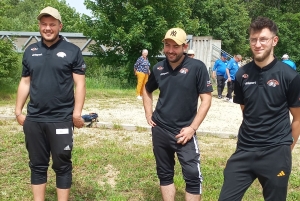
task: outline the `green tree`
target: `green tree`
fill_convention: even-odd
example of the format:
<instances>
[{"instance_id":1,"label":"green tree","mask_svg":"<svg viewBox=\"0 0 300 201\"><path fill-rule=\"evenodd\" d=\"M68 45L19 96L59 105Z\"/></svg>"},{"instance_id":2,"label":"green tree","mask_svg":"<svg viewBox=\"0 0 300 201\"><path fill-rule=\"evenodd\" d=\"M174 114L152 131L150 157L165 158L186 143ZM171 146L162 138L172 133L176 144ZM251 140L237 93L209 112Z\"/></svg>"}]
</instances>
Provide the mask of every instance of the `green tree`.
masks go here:
<instances>
[{"instance_id":1,"label":"green tree","mask_svg":"<svg viewBox=\"0 0 300 201\"><path fill-rule=\"evenodd\" d=\"M13 50L11 41L6 40L0 40L0 83L1 87L5 86L9 86L16 78L17 75L16 72L20 72L18 70L19 65L18 54Z\"/></svg>"},{"instance_id":2,"label":"green tree","mask_svg":"<svg viewBox=\"0 0 300 201\"><path fill-rule=\"evenodd\" d=\"M197 18L202 19L202 23L208 28L208 35L212 35L214 39L222 40L222 49L232 54L240 54L244 55L247 51L248 47L246 37L247 39L247 29L249 25L250 21L246 7L244 3L237 0L204 0L202 1L196 1L193 7L193 15L199 17Z\"/></svg>"},{"instance_id":3,"label":"green tree","mask_svg":"<svg viewBox=\"0 0 300 201\"><path fill-rule=\"evenodd\" d=\"M42 2L42 4L40 0L22 0L24 1L16 0L4 0L0 2L0 18L1 22L0 26L1 30L14 31L38 31L37 19L35 18L39 15L40 10L47 6L51 6L57 8L62 16L62 20L64 25L63 30L65 32L82 32L83 26L83 22L79 13L73 8L66 4L66 0L46 0Z\"/></svg>"},{"instance_id":4,"label":"green tree","mask_svg":"<svg viewBox=\"0 0 300 201\"><path fill-rule=\"evenodd\" d=\"M275 49L275 55L277 55L280 59L283 54L287 53L290 57L296 64L297 68L297 71L300 72L300 45L299 41L300 31L300 13L285 13L281 15L280 14L278 19L276 22L278 26L279 30L279 41L277 46Z\"/></svg>"},{"instance_id":5,"label":"green tree","mask_svg":"<svg viewBox=\"0 0 300 201\"><path fill-rule=\"evenodd\" d=\"M253 19L259 16L263 16L268 17L276 22L279 30L279 41L275 50L275 55L280 59L283 54L287 53L294 62L295 62L299 73L300 71L300 45L298 40L300 33L300 15L299 11L300 7L300 2L291 0L276 1L258 0L251 0L253 1L246 2L246 6L249 11L249 16Z\"/></svg>"},{"instance_id":6,"label":"green tree","mask_svg":"<svg viewBox=\"0 0 300 201\"><path fill-rule=\"evenodd\" d=\"M97 1L85 0L88 9L92 10L94 17L92 18L86 16L87 26L84 31L84 35L88 36L97 42L92 51L98 55L104 65L110 65L117 73L110 73L123 79L133 80L133 65L138 57L141 56L141 50L145 48L149 50L149 57L152 64L156 63L155 57L160 54L163 46L161 42L165 33L169 28L176 27L184 28L187 33L192 34L196 33L199 27L198 19L191 18L191 5L195 2L186 0L162 1L138 0L130 0L126 1L118 0L107 0Z\"/></svg>"}]
</instances>

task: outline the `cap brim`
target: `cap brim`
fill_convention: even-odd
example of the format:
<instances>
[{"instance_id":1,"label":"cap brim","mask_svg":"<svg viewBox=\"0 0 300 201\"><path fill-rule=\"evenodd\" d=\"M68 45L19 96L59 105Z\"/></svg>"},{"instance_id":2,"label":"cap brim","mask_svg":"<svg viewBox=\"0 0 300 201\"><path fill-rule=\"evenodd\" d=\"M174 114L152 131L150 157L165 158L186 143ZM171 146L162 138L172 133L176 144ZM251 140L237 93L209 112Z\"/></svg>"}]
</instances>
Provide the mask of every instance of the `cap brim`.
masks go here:
<instances>
[{"instance_id":1,"label":"cap brim","mask_svg":"<svg viewBox=\"0 0 300 201\"><path fill-rule=\"evenodd\" d=\"M40 20L43 16L48 15L49 15L51 14L46 13L42 13L37 16L37 20ZM51 16L52 16L53 15L51 15Z\"/></svg>"},{"instance_id":2,"label":"cap brim","mask_svg":"<svg viewBox=\"0 0 300 201\"><path fill-rule=\"evenodd\" d=\"M163 41L164 43L164 40L168 39L172 40L178 45L180 45L185 44L185 43L175 38L171 38L167 37L168 38L164 38Z\"/></svg>"}]
</instances>

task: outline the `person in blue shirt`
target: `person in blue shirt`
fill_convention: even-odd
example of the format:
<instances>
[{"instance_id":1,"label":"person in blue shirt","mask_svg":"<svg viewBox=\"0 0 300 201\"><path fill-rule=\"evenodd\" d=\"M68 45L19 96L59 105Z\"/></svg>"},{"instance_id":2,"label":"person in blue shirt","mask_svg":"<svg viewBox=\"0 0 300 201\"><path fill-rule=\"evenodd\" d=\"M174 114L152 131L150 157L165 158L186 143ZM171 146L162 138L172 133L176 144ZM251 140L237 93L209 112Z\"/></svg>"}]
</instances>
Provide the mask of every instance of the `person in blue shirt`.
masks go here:
<instances>
[{"instance_id":1,"label":"person in blue shirt","mask_svg":"<svg viewBox=\"0 0 300 201\"><path fill-rule=\"evenodd\" d=\"M218 98L220 99L222 98L222 94L225 86L225 80L224 76L226 72L226 67L228 62L227 60L227 56L226 54L222 54L221 57L221 59L216 60L216 61L213 68L213 79L216 79L217 77L217 86Z\"/></svg>"},{"instance_id":2,"label":"person in blue shirt","mask_svg":"<svg viewBox=\"0 0 300 201\"><path fill-rule=\"evenodd\" d=\"M224 76L225 79L227 79L227 91L226 100L230 101L228 102L233 102L232 99L232 93L234 88L235 76L235 75L239 68L238 61L239 63L242 59L242 56L240 55L236 55L231 59L230 59L228 63L226 68L226 72Z\"/></svg>"},{"instance_id":3,"label":"person in blue shirt","mask_svg":"<svg viewBox=\"0 0 300 201\"><path fill-rule=\"evenodd\" d=\"M291 60L290 60L288 55L286 54L285 53L282 57L282 62L285 63L295 70L296 70L296 66L294 62Z\"/></svg>"}]
</instances>

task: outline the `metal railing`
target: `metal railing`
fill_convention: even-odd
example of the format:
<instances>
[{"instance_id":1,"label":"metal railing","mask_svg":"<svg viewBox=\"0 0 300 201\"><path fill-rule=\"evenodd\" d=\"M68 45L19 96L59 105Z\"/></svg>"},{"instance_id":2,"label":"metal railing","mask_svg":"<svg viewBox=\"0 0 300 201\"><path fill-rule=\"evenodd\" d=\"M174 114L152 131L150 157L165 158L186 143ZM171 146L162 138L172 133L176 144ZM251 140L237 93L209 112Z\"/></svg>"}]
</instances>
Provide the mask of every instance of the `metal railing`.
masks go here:
<instances>
[{"instance_id":1,"label":"metal railing","mask_svg":"<svg viewBox=\"0 0 300 201\"><path fill-rule=\"evenodd\" d=\"M31 44L37 42L41 40L41 37L39 32L27 32L7 31L0 31L0 40L8 40L12 42L14 50L19 53L22 53L25 49L27 47ZM94 41L88 38L81 33L76 33L60 32L60 34L64 39L65 40L74 44L78 46L81 50L83 55L87 56L91 56L94 54L93 53L89 51L88 47L89 45L94 43ZM101 47L105 52L105 47L101 45Z\"/></svg>"},{"instance_id":2,"label":"metal railing","mask_svg":"<svg viewBox=\"0 0 300 201\"><path fill-rule=\"evenodd\" d=\"M212 55L212 61L217 61L215 60L220 59L221 55L222 54L226 54L229 59L233 58L233 56L227 52L218 47L213 44L212 45L212 50L213 48Z\"/></svg>"}]
</instances>

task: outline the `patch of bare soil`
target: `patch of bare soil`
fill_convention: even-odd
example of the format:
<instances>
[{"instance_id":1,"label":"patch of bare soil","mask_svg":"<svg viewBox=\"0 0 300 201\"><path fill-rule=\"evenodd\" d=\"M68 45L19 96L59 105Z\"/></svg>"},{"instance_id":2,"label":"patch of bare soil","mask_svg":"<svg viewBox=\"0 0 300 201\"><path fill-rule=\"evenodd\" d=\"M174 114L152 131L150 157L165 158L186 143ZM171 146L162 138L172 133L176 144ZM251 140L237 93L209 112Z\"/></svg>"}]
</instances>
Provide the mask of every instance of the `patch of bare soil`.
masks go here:
<instances>
[{"instance_id":1,"label":"patch of bare soil","mask_svg":"<svg viewBox=\"0 0 300 201\"><path fill-rule=\"evenodd\" d=\"M109 123L113 125L119 125L123 124L141 127L149 127L146 121L142 101L133 97L130 99L126 98L120 99L92 99L86 100L83 110L82 114L87 114L91 112L95 112L99 115L98 119L100 122ZM227 102L222 99L218 99L214 97L212 101L211 107L206 117L199 128L198 131L202 133L221 133L233 135L236 135L242 120L242 113L239 105L237 104ZM14 105L6 105L0 107L0 118L7 117L14 118ZM157 99L154 98L153 108L155 108L156 103ZM26 113L26 107L24 107L23 112Z\"/></svg>"}]
</instances>

